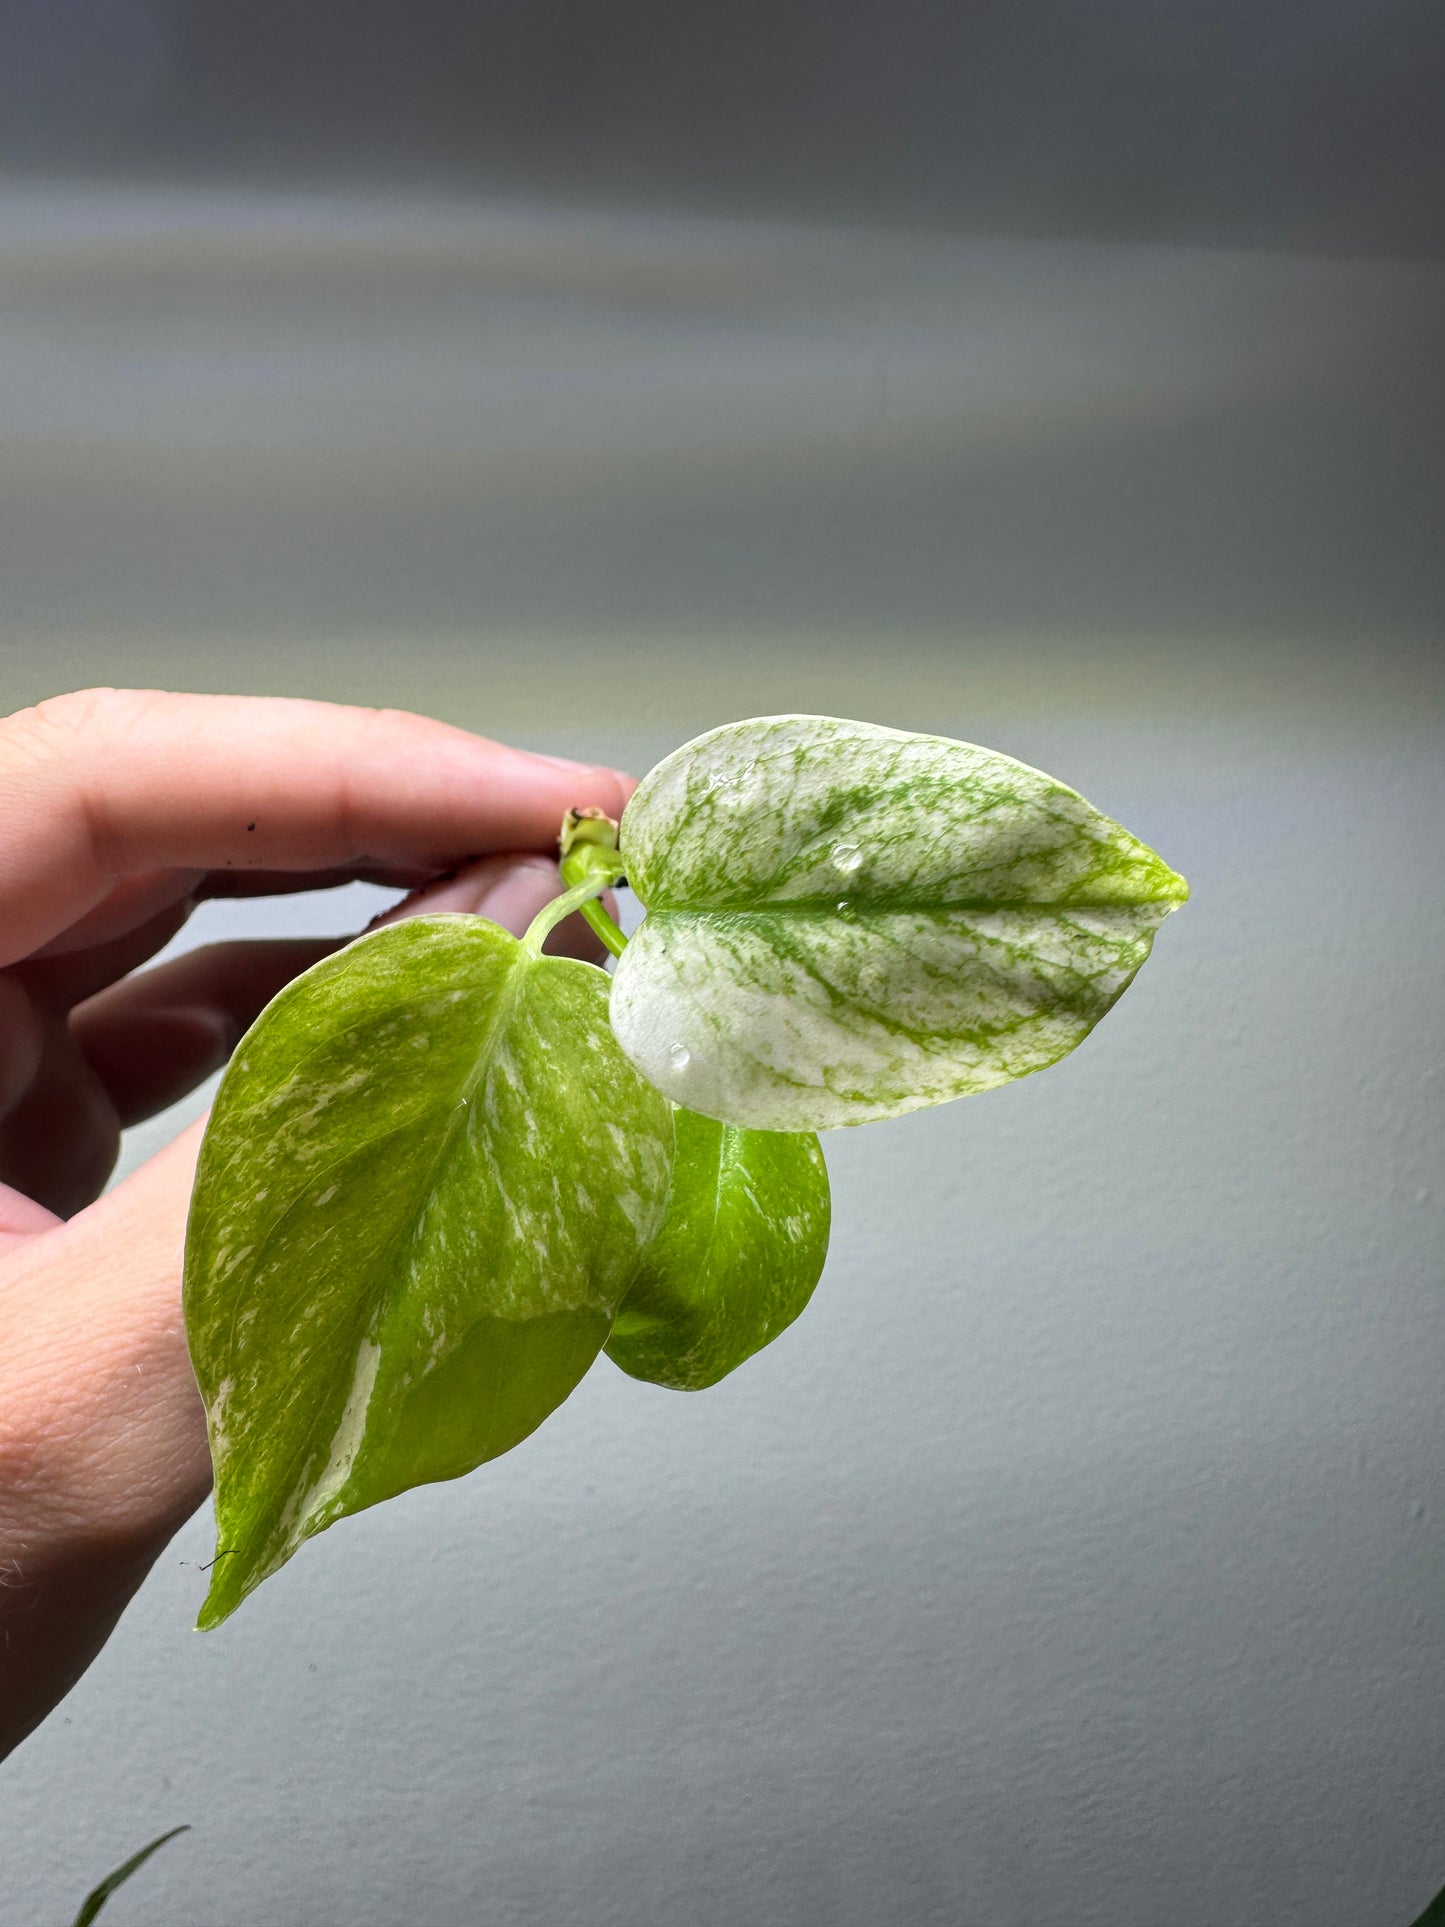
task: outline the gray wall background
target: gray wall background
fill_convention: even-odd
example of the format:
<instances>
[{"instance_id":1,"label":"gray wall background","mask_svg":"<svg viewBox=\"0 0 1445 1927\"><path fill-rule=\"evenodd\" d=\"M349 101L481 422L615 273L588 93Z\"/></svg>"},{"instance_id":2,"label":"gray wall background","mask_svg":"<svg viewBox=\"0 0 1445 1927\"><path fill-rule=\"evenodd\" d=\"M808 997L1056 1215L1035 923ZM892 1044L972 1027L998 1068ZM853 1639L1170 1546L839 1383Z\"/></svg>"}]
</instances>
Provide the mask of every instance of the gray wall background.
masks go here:
<instances>
[{"instance_id":1,"label":"gray wall background","mask_svg":"<svg viewBox=\"0 0 1445 1927\"><path fill-rule=\"evenodd\" d=\"M1351 254L1436 256L1445 250L1445 15L1434 0L687 0L255 0L0 0L0 168L112 178L543 189L606 204L918 223L947 230L1282 246Z\"/></svg>"},{"instance_id":2,"label":"gray wall background","mask_svg":"<svg viewBox=\"0 0 1445 1927\"><path fill-rule=\"evenodd\" d=\"M1071 239L1029 241L560 206L487 195L48 183L36 176L0 191L0 689L5 707L97 679L406 703L515 740L644 766L696 730L744 713L815 709L971 737L1053 770L1160 848L1196 891L1120 1008L1064 1066L999 1094L828 1140L838 1216L827 1274L805 1319L732 1381L697 1399L642 1388L602 1364L534 1440L465 1482L413 1494L317 1540L217 1635L191 1636L210 1524L185 1529L82 1687L0 1771L0 1921L63 1923L97 1876L165 1825L192 1822L106 1919L248 1926L759 1927L1403 1927L1445 1877L1445 1489L1441 1445L1442 432L1445 271L1430 265ZM359 927L372 905L356 892L312 904L212 906L194 931ZM132 1162L177 1125L134 1133Z\"/></svg>"}]
</instances>

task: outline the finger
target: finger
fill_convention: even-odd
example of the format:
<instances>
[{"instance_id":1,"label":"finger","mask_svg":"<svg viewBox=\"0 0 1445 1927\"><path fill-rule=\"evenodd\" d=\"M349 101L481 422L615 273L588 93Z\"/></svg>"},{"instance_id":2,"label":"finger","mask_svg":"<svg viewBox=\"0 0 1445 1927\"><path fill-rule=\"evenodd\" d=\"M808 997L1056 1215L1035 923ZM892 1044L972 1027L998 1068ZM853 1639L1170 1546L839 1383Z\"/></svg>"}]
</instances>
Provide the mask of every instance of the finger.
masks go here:
<instances>
[{"instance_id":1,"label":"finger","mask_svg":"<svg viewBox=\"0 0 1445 1927\"><path fill-rule=\"evenodd\" d=\"M390 888L412 889L428 881L435 870L363 864L321 871L244 871L162 870L126 877L71 926L30 953L41 958L72 953L122 936L176 902L292 894L343 887L359 880Z\"/></svg>"},{"instance_id":2,"label":"finger","mask_svg":"<svg viewBox=\"0 0 1445 1927\"><path fill-rule=\"evenodd\" d=\"M123 1546L131 1538L163 1540L203 1498L210 1478L204 1419L186 1349L180 1290L185 1217L201 1130L197 1124L120 1185L63 1226L45 1226L8 1257L0 1300L0 1356L5 1362L6 1428L14 1437L44 1440L45 1461L34 1468L47 1500L37 1519L37 1531L52 1522L68 1543L90 1536L97 1545Z\"/></svg>"},{"instance_id":3,"label":"finger","mask_svg":"<svg viewBox=\"0 0 1445 1927\"><path fill-rule=\"evenodd\" d=\"M290 700L101 690L57 699L0 723L0 926L0 963L22 956L58 935L93 909L126 874L164 869L331 870L364 864L437 873L470 853L551 848L564 810L590 802L618 815L629 785L619 773L516 751L424 717Z\"/></svg>"},{"instance_id":4,"label":"finger","mask_svg":"<svg viewBox=\"0 0 1445 1927\"><path fill-rule=\"evenodd\" d=\"M0 1259L16 1247L43 1231L53 1229L62 1219L19 1191L0 1182Z\"/></svg>"},{"instance_id":5,"label":"finger","mask_svg":"<svg viewBox=\"0 0 1445 1927\"><path fill-rule=\"evenodd\" d=\"M71 1012L70 1029L80 1053L103 1084L124 1129L170 1106L223 1066L237 1042L265 1006L293 977L344 945L347 939L297 939L222 943L206 946L110 987Z\"/></svg>"},{"instance_id":6,"label":"finger","mask_svg":"<svg viewBox=\"0 0 1445 1927\"><path fill-rule=\"evenodd\" d=\"M166 944L185 923L199 894L230 895L229 891L208 891L204 882L197 889L123 935L76 951L49 945L41 956L13 966L13 974L45 1009L62 1014L137 969ZM404 905L395 906L384 920L450 907L477 911L510 928L522 916L516 934L559 888L557 867L549 858L486 858L435 887L443 893L433 898L426 883L414 888ZM605 954L580 919L567 920L559 946L549 945L554 954L576 955L593 960ZM509 871L521 861L553 880L550 892L543 894L529 884L519 894ZM267 873L268 880L279 880L282 892L312 887L312 877ZM327 954L347 939L342 938L317 954ZM494 888L500 891L494 906L486 898ZM349 875L330 879L333 884L357 879Z\"/></svg>"},{"instance_id":7,"label":"finger","mask_svg":"<svg viewBox=\"0 0 1445 1927\"><path fill-rule=\"evenodd\" d=\"M357 882L408 890L419 888L436 877L439 866L399 868L395 866L362 864L322 871L214 871L205 876L196 889L197 900L222 900L293 894L344 887Z\"/></svg>"},{"instance_id":8,"label":"finger","mask_svg":"<svg viewBox=\"0 0 1445 1927\"><path fill-rule=\"evenodd\" d=\"M27 989L37 1005L50 1013L61 1015L149 961L184 926L194 903L189 896L157 913L127 933L80 950L29 959L12 967L10 974Z\"/></svg>"},{"instance_id":9,"label":"finger","mask_svg":"<svg viewBox=\"0 0 1445 1927\"><path fill-rule=\"evenodd\" d=\"M46 1022L25 989L11 973L0 973L0 1117L6 1115L28 1090L36 1074L44 1045Z\"/></svg>"},{"instance_id":10,"label":"finger","mask_svg":"<svg viewBox=\"0 0 1445 1927\"><path fill-rule=\"evenodd\" d=\"M342 947L346 939L306 939L222 943L202 948L110 987L73 1011L69 1025L80 1052L101 1081L125 1129L175 1103L225 1063L243 1033L278 992L299 972ZM481 914L520 935L543 906L561 889L555 863L526 856L485 858L444 883L417 892L376 921L374 927L417 915L457 912ZM581 918L570 918L558 930L565 947L557 954L596 957L601 947Z\"/></svg>"},{"instance_id":11,"label":"finger","mask_svg":"<svg viewBox=\"0 0 1445 1927\"><path fill-rule=\"evenodd\" d=\"M99 1195L113 1168L119 1150L120 1120L103 1082L85 1060L65 1027L54 1023L47 1028L38 1066L25 1094L0 1121L0 1180L59 1217L70 1217Z\"/></svg>"},{"instance_id":12,"label":"finger","mask_svg":"<svg viewBox=\"0 0 1445 1927\"><path fill-rule=\"evenodd\" d=\"M195 869L185 870L165 869L128 876L110 888L94 907L58 935L29 952L32 957L46 958L96 946L123 936L180 901L197 898L206 873Z\"/></svg>"}]
</instances>

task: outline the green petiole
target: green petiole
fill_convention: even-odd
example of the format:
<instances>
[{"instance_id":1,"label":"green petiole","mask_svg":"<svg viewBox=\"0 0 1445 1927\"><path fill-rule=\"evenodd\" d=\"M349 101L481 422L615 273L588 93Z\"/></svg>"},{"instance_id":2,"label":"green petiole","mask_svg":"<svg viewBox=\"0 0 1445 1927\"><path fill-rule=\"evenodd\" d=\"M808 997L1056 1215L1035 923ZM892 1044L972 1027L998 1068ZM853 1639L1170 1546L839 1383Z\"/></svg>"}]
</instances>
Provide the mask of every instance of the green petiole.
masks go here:
<instances>
[{"instance_id":1,"label":"green petiole","mask_svg":"<svg viewBox=\"0 0 1445 1927\"><path fill-rule=\"evenodd\" d=\"M568 811L559 840L561 878L569 893L590 882L595 885L595 894L584 898L576 905L590 927L614 957L621 956L628 940L597 897L622 879L623 865L617 848L618 824L598 811Z\"/></svg>"},{"instance_id":2,"label":"green petiole","mask_svg":"<svg viewBox=\"0 0 1445 1927\"><path fill-rule=\"evenodd\" d=\"M595 874L575 883L542 909L533 920L522 939L523 947L533 956L540 956L545 940L555 926L575 911L579 910L612 950L612 944L595 919L598 915L616 932L616 927L595 900L610 885L606 874ZM625 943L619 931L616 936Z\"/></svg>"}]
</instances>

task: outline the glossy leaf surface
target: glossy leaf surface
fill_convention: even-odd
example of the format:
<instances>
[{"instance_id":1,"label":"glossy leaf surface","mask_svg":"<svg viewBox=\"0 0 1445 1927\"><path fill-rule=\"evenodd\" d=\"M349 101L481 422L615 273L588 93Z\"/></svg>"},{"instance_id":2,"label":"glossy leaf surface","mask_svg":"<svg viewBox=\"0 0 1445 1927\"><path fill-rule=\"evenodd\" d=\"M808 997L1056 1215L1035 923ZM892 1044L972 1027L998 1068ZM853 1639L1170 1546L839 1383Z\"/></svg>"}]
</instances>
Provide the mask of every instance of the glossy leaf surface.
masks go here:
<instances>
[{"instance_id":1,"label":"glossy leaf surface","mask_svg":"<svg viewBox=\"0 0 1445 1927\"><path fill-rule=\"evenodd\" d=\"M830 1226L830 1197L826 1167L815 1135L739 1130L681 1109L675 1114L676 1138L672 1192L665 1220L646 1252L605 1347L610 1358L630 1375L676 1389L699 1390L714 1384L775 1338L805 1307L824 1266Z\"/></svg>"},{"instance_id":2,"label":"glossy leaf surface","mask_svg":"<svg viewBox=\"0 0 1445 1927\"><path fill-rule=\"evenodd\" d=\"M614 1029L632 1061L679 1104L733 1124L793 1131L867 1122L990 1088L1050 1065L1076 1046L1113 1004L1145 960L1159 926L1188 888L1151 850L1064 785L1022 763L969 744L829 718L786 715L727 726L688 743L651 771L627 805L620 833L628 880L648 911L617 967L611 1000Z\"/></svg>"},{"instance_id":3,"label":"glossy leaf surface","mask_svg":"<svg viewBox=\"0 0 1445 1927\"><path fill-rule=\"evenodd\" d=\"M544 957L479 917L441 916L405 921L365 937L288 985L242 1042L221 1087L202 1151L187 1240L187 1333L208 1416L216 1481L218 1556L200 1623L214 1626L311 1534L418 1483L455 1477L519 1443L569 1394L595 1356L667 1202L673 1129L667 1104L622 1057L608 1024L606 974L583 963Z\"/></svg>"}]
</instances>

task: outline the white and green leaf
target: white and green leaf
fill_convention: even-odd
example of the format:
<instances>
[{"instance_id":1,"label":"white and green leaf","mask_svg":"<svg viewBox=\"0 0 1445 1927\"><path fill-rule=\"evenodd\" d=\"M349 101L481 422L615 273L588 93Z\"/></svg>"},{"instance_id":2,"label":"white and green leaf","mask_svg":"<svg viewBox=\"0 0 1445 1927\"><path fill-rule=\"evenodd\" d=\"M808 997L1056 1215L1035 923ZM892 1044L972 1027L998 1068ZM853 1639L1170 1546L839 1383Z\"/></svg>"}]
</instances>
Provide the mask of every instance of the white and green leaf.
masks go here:
<instances>
[{"instance_id":1,"label":"white and green leaf","mask_svg":"<svg viewBox=\"0 0 1445 1927\"><path fill-rule=\"evenodd\" d=\"M207 1412L216 1481L218 1556L199 1624L216 1625L313 1533L418 1483L455 1477L519 1443L569 1394L595 1357L667 1203L673 1135L669 1106L619 1051L607 1018L607 976L587 963L551 958L477 917L441 916L408 920L365 937L288 985L244 1039L222 1084L201 1154L187 1240L185 1299L189 1344Z\"/></svg>"},{"instance_id":2,"label":"white and green leaf","mask_svg":"<svg viewBox=\"0 0 1445 1927\"><path fill-rule=\"evenodd\" d=\"M816 1136L740 1129L679 1109L675 1114L676 1142L671 1196L664 1222L645 1252L605 1348L610 1359L634 1377L677 1389L696 1390L712 1386L779 1335L803 1311L823 1270L830 1228L830 1195L826 1168Z\"/></svg>"},{"instance_id":3,"label":"white and green leaf","mask_svg":"<svg viewBox=\"0 0 1445 1927\"><path fill-rule=\"evenodd\" d=\"M993 1087L1050 1065L1076 1046L1111 1007L1147 958L1157 927L1187 896L1187 886L1154 852L1063 784L1017 761L971 744L825 717L783 716L724 726L687 744L653 769L628 803L620 834L628 880L648 912L615 970L611 1018L624 1050L644 1074L679 1103L723 1122L778 1131L813 1130L883 1118Z\"/></svg>"}]
</instances>

